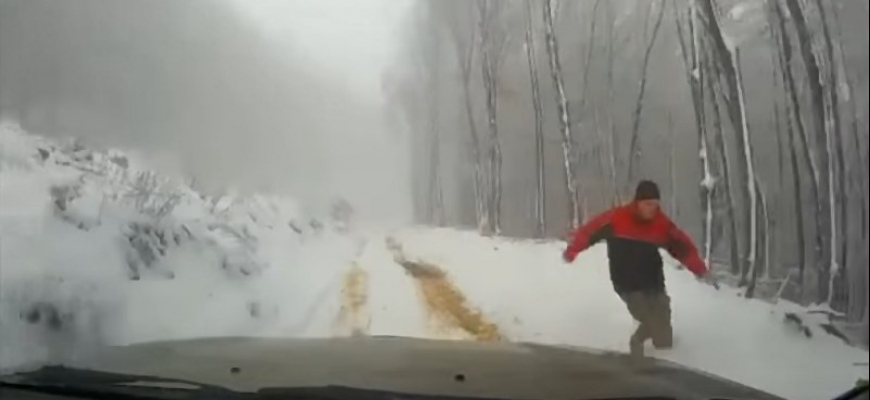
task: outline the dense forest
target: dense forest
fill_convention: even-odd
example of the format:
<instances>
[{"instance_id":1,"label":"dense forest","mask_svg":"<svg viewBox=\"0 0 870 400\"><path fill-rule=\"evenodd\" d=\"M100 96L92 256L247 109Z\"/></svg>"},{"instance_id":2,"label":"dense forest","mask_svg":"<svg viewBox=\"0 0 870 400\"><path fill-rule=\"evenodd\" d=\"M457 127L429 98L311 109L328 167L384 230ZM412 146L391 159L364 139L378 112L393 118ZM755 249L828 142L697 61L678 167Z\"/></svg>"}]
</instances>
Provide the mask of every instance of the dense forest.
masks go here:
<instances>
[{"instance_id":1,"label":"dense forest","mask_svg":"<svg viewBox=\"0 0 870 400\"><path fill-rule=\"evenodd\" d=\"M653 178L664 188L664 207L673 219L690 230L710 264L735 284L745 288L745 296L819 304L868 337L868 2L861 0L594 0L572 1L534 0L417 0L400 56L385 83L403 126L412 132L414 210L418 222L432 225L473 227L485 234L521 237L560 237L594 214L628 199L635 182Z\"/></svg>"}]
</instances>

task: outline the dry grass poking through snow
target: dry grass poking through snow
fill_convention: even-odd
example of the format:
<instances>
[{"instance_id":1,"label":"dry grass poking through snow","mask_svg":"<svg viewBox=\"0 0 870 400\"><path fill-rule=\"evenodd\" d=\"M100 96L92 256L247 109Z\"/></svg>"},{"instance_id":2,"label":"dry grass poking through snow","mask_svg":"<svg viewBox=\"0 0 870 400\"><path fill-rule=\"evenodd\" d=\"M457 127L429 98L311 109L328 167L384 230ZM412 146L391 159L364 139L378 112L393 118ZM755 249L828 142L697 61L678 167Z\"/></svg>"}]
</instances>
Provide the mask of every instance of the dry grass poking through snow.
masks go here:
<instances>
[{"instance_id":1,"label":"dry grass poking through snow","mask_svg":"<svg viewBox=\"0 0 870 400\"><path fill-rule=\"evenodd\" d=\"M395 240L387 239L387 246L394 255L395 261L403 267L408 275L414 278L419 293L424 301L428 315L446 328L458 328L470 335L477 341L488 342L500 341L503 339L498 326L490 322L477 310L470 307L465 296L450 280L447 274L437 266L421 262L408 261L405 257L401 247Z\"/></svg>"},{"instance_id":2,"label":"dry grass poking through snow","mask_svg":"<svg viewBox=\"0 0 870 400\"><path fill-rule=\"evenodd\" d=\"M350 270L344 275L342 290L342 305L338 317L338 322L341 327L348 327L353 335L359 335L364 334L368 330L369 320L366 309L368 299L369 283L368 274L355 263Z\"/></svg>"}]
</instances>

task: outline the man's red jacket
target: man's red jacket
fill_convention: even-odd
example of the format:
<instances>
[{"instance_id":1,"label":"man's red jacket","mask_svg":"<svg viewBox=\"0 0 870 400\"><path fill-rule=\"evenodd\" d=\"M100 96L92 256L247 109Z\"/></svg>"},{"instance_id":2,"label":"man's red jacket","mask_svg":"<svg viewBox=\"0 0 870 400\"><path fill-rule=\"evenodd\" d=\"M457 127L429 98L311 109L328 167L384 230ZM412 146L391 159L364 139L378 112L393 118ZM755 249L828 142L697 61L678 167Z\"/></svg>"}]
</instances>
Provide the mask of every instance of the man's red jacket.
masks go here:
<instances>
[{"instance_id":1,"label":"man's red jacket","mask_svg":"<svg viewBox=\"0 0 870 400\"><path fill-rule=\"evenodd\" d=\"M665 289L663 267L663 262L658 249L664 249L698 277L707 273L707 268L692 240L671 221L664 213L660 212L651 220L643 220L637 216L635 203L609 210L598 216L585 225L574 231L564 255L566 260L573 261L579 253L601 241L607 241L611 275L615 289L621 293L640 291L656 291Z\"/></svg>"}]
</instances>

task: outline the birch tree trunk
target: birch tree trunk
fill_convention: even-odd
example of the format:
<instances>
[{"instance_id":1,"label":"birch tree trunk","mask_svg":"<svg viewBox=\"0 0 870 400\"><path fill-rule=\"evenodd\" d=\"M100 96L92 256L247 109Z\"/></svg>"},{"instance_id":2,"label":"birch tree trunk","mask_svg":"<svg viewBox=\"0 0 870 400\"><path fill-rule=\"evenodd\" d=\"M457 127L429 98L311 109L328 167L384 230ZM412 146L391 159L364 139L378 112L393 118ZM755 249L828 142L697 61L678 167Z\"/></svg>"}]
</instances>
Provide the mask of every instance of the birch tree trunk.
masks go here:
<instances>
[{"instance_id":1,"label":"birch tree trunk","mask_svg":"<svg viewBox=\"0 0 870 400\"><path fill-rule=\"evenodd\" d=\"M861 200L860 243L866 244L868 239L868 222L867 213L870 178L868 174L868 164L864 155L860 131L860 115L858 111L858 101L854 96L855 81L848 71L843 44L843 36L841 20L837 7L833 4L830 8L834 16L833 24L837 29L837 38L836 45L840 63L843 67L843 83L845 91L845 101L849 104L850 130L854 147L854 161L851 167L845 170L844 174L847 178L851 171L853 176L852 181L857 180ZM850 318L860 322L865 307L863 302L867 296L867 292L870 288L866 284L866 280L857 279L861 274L868 275L866 267L867 263L861 248L866 246L851 246L843 251L849 256L844 262L844 268L848 268L852 272L849 281L853 283L853 288L850 292ZM841 228L847 229L847 222L852 219L847 217L843 217ZM860 164L860 170L852 171L855 163ZM844 205L844 209L849 212L848 207ZM849 236L843 236L844 240Z\"/></svg>"},{"instance_id":2,"label":"birch tree trunk","mask_svg":"<svg viewBox=\"0 0 870 400\"><path fill-rule=\"evenodd\" d=\"M851 119L850 130L855 151L855 160L862 167L856 175L862 190L863 203L861 206L862 213L861 224L861 229L862 239L867 239L868 231L867 207L870 194L870 169L866 155L866 142L861 140L860 128L861 118L858 108L858 101L855 97L855 80L846 67L845 52L843 48L843 36L841 20L839 13L836 6L831 6L834 16L834 26L837 27L837 41L836 45L838 50L840 63L843 67L844 76L842 80L845 86L847 102L849 103L849 112ZM856 258L860 260L860 249L856 253Z\"/></svg>"},{"instance_id":3,"label":"birch tree trunk","mask_svg":"<svg viewBox=\"0 0 870 400\"><path fill-rule=\"evenodd\" d=\"M780 231L783 227L781 223L783 219L784 210L778 207L776 213L771 216L771 236L773 236L774 248L773 264L768 267L766 277L771 278L773 273L772 269L776 266L776 271L779 272L781 268L783 247ZM775 99L774 112L777 155L777 182L784 183L785 179L784 171L785 167L784 140L783 135L782 114L783 114L779 100ZM782 204L784 197L782 191L776 191L772 201L775 204ZM775 73L773 78L775 83L775 90L779 88L776 82L780 81ZM776 65L775 61L772 64L775 71ZM777 90L777 94L781 90Z\"/></svg>"},{"instance_id":4,"label":"birch tree trunk","mask_svg":"<svg viewBox=\"0 0 870 400\"><path fill-rule=\"evenodd\" d=\"M748 194L749 214L749 225L750 239L748 259L749 269L757 271L758 251L758 218L757 207L758 197L757 188L758 184L755 170L750 131L748 119L743 76L739 49L735 49L733 55L734 69L737 88L737 97L739 104L740 120L743 125L738 131L738 150L741 156L746 172L747 183L746 194ZM746 277L745 271L741 278L741 283L745 282Z\"/></svg>"},{"instance_id":5,"label":"birch tree trunk","mask_svg":"<svg viewBox=\"0 0 870 400\"><path fill-rule=\"evenodd\" d=\"M823 246L824 226L821 193L819 179L820 175L818 167L812 153L807 130L804 124L801 104L798 96L799 92L792 69L793 58L792 43L787 29L783 10L780 5L779 0L769 0L769 14L773 20L771 24L775 28L779 42L779 48L780 67L784 81L785 90L793 117L794 124L799 134L798 139L807 168L810 172L810 187L815 226L813 262L818 266L824 258L822 252ZM803 273L800 278L806 279ZM806 283L802 279L802 284Z\"/></svg>"},{"instance_id":6,"label":"birch tree trunk","mask_svg":"<svg viewBox=\"0 0 870 400\"><path fill-rule=\"evenodd\" d=\"M607 73L608 101L608 117L609 135L608 135L610 151L611 176L613 192L613 198L612 205L615 206L619 204L619 194L621 186L618 180L619 174L617 153L619 146L617 140L617 136L615 118L615 94L614 85L615 51L614 47L615 37L615 27L616 21L611 1L606 3L609 24L608 31L608 38L607 63L606 67Z\"/></svg>"},{"instance_id":7,"label":"birch tree trunk","mask_svg":"<svg viewBox=\"0 0 870 400\"><path fill-rule=\"evenodd\" d=\"M870 271L865 269L864 272L865 277L864 294L864 310L862 319L864 327L864 334L865 344L870 342ZM863 254L863 265L868 265L870 262L870 248L866 247L865 246Z\"/></svg>"},{"instance_id":8,"label":"birch tree trunk","mask_svg":"<svg viewBox=\"0 0 870 400\"><path fill-rule=\"evenodd\" d=\"M792 108L791 113L787 112L785 117L789 155L789 161L792 174L793 195L795 203L796 241L798 251L799 285L799 295L800 301L804 301L804 295L806 268L807 264L806 255L806 232L804 217L802 197L803 192L799 169L797 141L795 139L795 134L791 122L792 117L799 120L800 116ZM786 88L784 90L788 91L790 89Z\"/></svg>"},{"instance_id":9,"label":"birch tree trunk","mask_svg":"<svg viewBox=\"0 0 870 400\"><path fill-rule=\"evenodd\" d=\"M646 91L647 83L648 69L653 49L656 43L659 31L662 24L665 9L667 5L667 0L662 1L653 30L652 36L646 48L642 64L639 85L639 90L634 113L632 130L629 149L628 166L628 174L627 184L630 185L637 180L637 173L636 169L641 155L639 148L639 137L640 121L643 110L643 102Z\"/></svg>"},{"instance_id":10,"label":"birch tree trunk","mask_svg":"<svg viewBox=\"0 0 870 400\"><path fill-rule=\"evenodd\" d=\"M688 36L691 40L691 46L687 45L687 39L678 7L676 3L672 3L675 16L677 34L684 65L687 83L691 92L696 128L699 139L699 160L702 174L700 186L702 209L703 252L707 265L710 265L714 243L713 232L714 214L713 210L716 179L713 172L710 160L710 140L707 128L704 83L705 74L701 64L701 51L694 21L695 13L690 11L689 17L687 21ZM673 153L670 160L671 170L671 179L675 182L673 167ZM676 144L672 143L672 151Z\"/></svg>"},{"instance_id":11,"label":"birch tree trunk","mask_svg":"<svg viewBox=\"0 0 870 400\"><path fill-rule=\"evenodd\" d=\"M738 236L739 232L737 225L736 208L734 204L734 195L731 177L732 168L721 120L721 112L718 93L722 93L717 77L721 75L719 69L712 60L713 57L704 52L701 65L704 71L703 76L709 89L705 91L712 109L711 115L713 120L714 135L716 151L722 161L722 174L723 190L727 209L726 214L729 236L729 258L731 265L731 274L737 276L744 268L744 263L740 256L741 243Z\"/></svg>"},{"instance_id":12,"label":"birch tree trunk","mask_svg":"<svg viewBox=\"0 0 870 400\"><path fill-rule=\"evenodd\" d=\"M482 142L475 119L472 91L472 74L477 45L478 31L473 28L469 29L468 37L464 36L461 29L455 28L451 32L456 52L457 61L461 77L463 110L465 114L469 137L471 141L471 154L473 169L473 184L475 216L477 229L481 234L489 230L487 220L488 212L484 194L485 190L485 176L482 155Z\"/></svg>"},{"instance_id":13,"label":"birch tree trunk","mask_svg":"<svg viewBox=\"0 0 870 400\"><path fill-rule=\"evenodd\" d=\"M536 186L534 211L537 237L542 238L546 235L546 212L544 150L543 112L540 94L540 89L534 31L533 16L531 0L525 0L527 22L525 44L529 68L533 107L535 122L535 163L536 167L535 182Z\"/></svg>"},{"instance_id":14,"label":"birch tree trunk","mask_svg":"<svg viewBox=\"0 0 870 400\"><path fill-rule=\"evenodd\" d=\"M596 130L598 134L598 138L603 147L600 155L601 161L600 160L604 180L610 180L612 188L616 191L617 177L616 162L614 152L613 138L603 132L600 126L600 109L596 106L594 111ZM602 204L609 204L613 202L613 193L602 193Z\"/></svg>"},{"instance_id":15,"label":"birch tree trunk","mask_svg":"<svg viewBox=\"0 0 870 400\"><path fill-rule=\"evenodd\" d=\"M864 334L865 344L870 342L870 273L865 272L865 305L863 317L862 319L864 327ZM870 259L866 255L864 258L864 264L866 265ZM865 249L865 255L867 250Z\"/></svg>"},{"instance_id":16,"label":"birch tree trunk","mask_svg":"<svg viewBox=\"0 0 870 400\"><path fill-rule=\"evenodd\" d=\"M725 101L730 119L735 130L739 153L743 168L739 168L741 192L746 209L743 213L744 225L747 230L744 236L749 238L748 242L744 240L744 255L741 260L748 264L741 266L740 277L741 287L746 285L748 272L752 267L755 261L756 249L756 230L755 203L754 172L751 160L751 146L748 142L749 132L749 125L746 117L745 102L739 68L739 60L726 43L720 27L712 0L696 0L697 11L704 22L708 40L712 47L713 58L716 62L718 74L725 83Z\"/></svg>"},{"instance_id":17,"label":"birch tree trunk","mask_svg":"<svg viewBox=\"0 0 870 400\"><path fill-rule=\"evenodd\" d=\"M427 222L431 223L437 226L442 226L446 223L445 218L442 178L441 175L441 166L440 162L441 158L440 121L440 90L438 89L439 83L435 77L429 77L430 81L429 89L430 93L428 104L429 121L428 124L428 133L430 141L429 146L429 177Z\"/></svg>"},{"instance_id":18,"label":"birch tree trunk","mask_svg":"<svg viewBox=\"0 0 870 400\"><path fill-rule=\"evenodd\" d=\"M752 269L750 281L746 293L746 298L750 299L755 297L758 279L761 273L762 269L768 268L768 263L770 259L769 236L770 221L767 203L767 199L757 178L754 185L759 196L759 201L755 210L753 210L762 221L757 227L759 240L756 242L758 246L757 252L760 253L760 257L761 261L757 262Z\"/></svg>"},{"instance_id":19,"label":"birch tree trunk","mask_svg":"<svg viewBox=\"0 0 870 400\"><path fill-rule=\"evenodd\" d=\"M482 145L474 119L474 112L470 84L470 73L463 72L463 98L472 145L472 154L474 169L473 181L474 189L475 212L478 232L483 233L489 230L488 219L488 209L484 194L485 192L485 174L483 168L483 161L481 151Z\"/></svg>"},{"instance_id":20,"label":"birch tree trunk","mask_svg":"<svg viewBox=\"0 0 870 400\"><path fill-rule=\"evenodd\" d=\"M486 99L487 122L488 136L488 145L486 154L489 170L489 192L486 197L487 207L489 212L488 219L488 225L492 230L493 234L498 235L500 230L498 218L498 212L497 193L499 185L498 181L499 177L498 170L496 166L498 149L497 99L497 95L493 77L493 69L491 57L486 50L483 50L481 67ZM487 34L482 35L486 38ZM483 43L487 43L485 39Z\"/></svg>"},{"instance_id":21,"label":"birch tree trunk","mask_svg":"<svg viewBox=\"0 0 870 400\"><path fill-rule=\"evenodd\" d=\"M669 139L668 144L670 151L668 163L668 172L670 183L670 199L669 203L670 213L673 217L679 217L678 202L677 203L678 183L676 176L676 169L675 165L676 153L676 138L672 114L668 112L668 125ZM709 236L705 236L705 260L708 266L710 262L710 251L711 247L708 240ZM712 215L712 211L708 204L707 211L708 221ZM709 230L705 228L705 232L709 235Z\"/></svg>"},{"instance_id":22,"label":"birch tree trunk","mask_svg":"<svg viewBox=\"0 0 870 400\"><path fill-rule=\"evenodd\" d=\"M809 89L816 143L815 153L818 161L819 173L818 181L820 186L820 206L822 227L820 231L828 234L820 234L822 240L821 255L819 262L818 299L819 303L825 303L831 299L829 293L833 253L832 249L833 238L836 234L835 223L832 219L832 208L833 188L831 176L832 165L831 160L831 144L830 131L826 122L825 97L823 88L824 80L821 73L818 62L813 52L811 34L805 17L803 8L798 0L784 0L791 16L791 20L796 32L800 51L807 77L807 82Z\"/></svg>"},{"instance_id":23,"label":"birch tree trunk","mask_svg":"<svg viewBox=\"0 0 870 400\"><path fill-rule=\"evenodd\" d=\"M444 206L443 187L440 169L440 149L441 145L440 138L440 133L436 127L434 130L430 131L430 154L429 177L428 202L429 206L428 215L428 222L438 226L444 226L446 222Z\"/></svg>"},{"instance_id":24,"label":"birch tree trunk","mask_svg":"<svg viewBox=\"0 0 870 400\"><path fill-rule=\"evenodd\" d=\"M578 109L581 114L584 112L587 98L591 60L594 52L596 35L597 18L596 18L600 6L603 0L596 0L593 7L592 16L592 21L590 31L590 37L583 67L582 90L580 98L581 103Z\"/></svg>"},{"instance_id":25,"label":"birch tree trunk","mask_svg":"<svg viewBox=\"0 0 870 400\"><path fill-rule=\"evenodd\" d=\"M573 148L573 139L571 131L569 106L562 71L558 41L555 33L554 20L555 16L551 0L543 0L543 11L546 33L547 50L553 84L557 97L559 123L562 139L563 156L567 190L569 195L569 213L571 220L572 228L579 226L580 222L580 213L576 183L576 179L574 175L573 160L575 152Z\"/></svg>"},{"instance_id":26,"label":"birch tree trunk","mask_svg":"<svg viewBox=\"0 0 870 400\"><path fill-rule=\"evenodd\" d=\"M825 89L826 117L825 121L827 154L834 159L829 168L831 213L831 271L829 279L829 288L827 304L832 305L835 292L835 281L842 275L847 273L848 251L847 227L844 220L848 206L848 197L846 193L846 181L845 152L842 137L842 122L840 116L839 77L834 50L834 45L825 6L821 0L815 0L822 28L822 44L825 61Z\"/></svg>"},{"instance_id":27,"label":"birch tree trunk","mask_svg":"<svg viewBox=\"0 0 870 400\"><path fill-rule=\"evenodd\" d=\"M498 1L484 0L478 0L480 15L481 47L482 61L481 65L483 81L486 95L487 123L489 135L488 158L490 178L490 192L487 199L489 212L489 225L495 235L501 235L502 176L501 172L502 162L502 156L498 125L498 96L497 73L503 46L503 38L495 36L495 24L498 17L497 13Z\"/></svg>"},{"instance_id":28,"label":"birch tree trunk","mask_svg":"<svg viewBox=\"0 0 870 400\"><path fill-rule=\"evenodd\" d=\"M785 110L784 120L787 141L795 210L796 235L799 275L798 279L799 289L799 302L804 301L807 262L806 255L806 232L803 207L803 186L801 178L798 156L801 152L798 148L798 141L795 134L795 129L801 132L801 137L806 137L800 110L800 103L795 92L796 88L790 65L792 56L791 48L778 0L769 0L768 5L768 23L772 34L773 46L776 51L776 66L780 72L778 75L783 91ZM814 166L805 142L803 150L808 169L813 172ZM818 215L817 203L818 190L813 190L815 204L812 209ZM811 174L810 178L811 182L815 182L815 175ZM817 254L817 250L812 254Z\"/></svg>"}]
</instances>

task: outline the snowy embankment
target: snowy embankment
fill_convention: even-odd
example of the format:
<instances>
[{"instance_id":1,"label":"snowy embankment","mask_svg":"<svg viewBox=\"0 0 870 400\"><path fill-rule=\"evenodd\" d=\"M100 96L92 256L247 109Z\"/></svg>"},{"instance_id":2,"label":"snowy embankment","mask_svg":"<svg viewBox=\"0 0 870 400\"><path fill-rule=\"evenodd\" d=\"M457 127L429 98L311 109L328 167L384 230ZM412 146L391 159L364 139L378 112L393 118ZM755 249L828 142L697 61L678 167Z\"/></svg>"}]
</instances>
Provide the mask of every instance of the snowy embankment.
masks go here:
<instances>
[{"instance_id":1,"label":"snowy embankment","mask_svg":"<svg viewBox=\"0 0 870 400\"><path fill-rule=\"evenodd\" d=\"M610 286L604 250L596 247L568 266L561 259L562 244L482 238L472 233L449 230L411 229L386 233L347 232L333 219L306 215L291 200L266 196L210 198L151 174L118 152L95 152L49 142L6 125L0 127L0 368L62 357L97 346L194 337L251 336L319 337L361 334L529 342L624 351L634 324ZM667 276L673 301L677 348L652 354L792 399L829 399L867 375L868 352L851 347L811 323L802 330L784 322L786 314L808 315L808 310L782 301L779 305L741 299L736 290L717 290L699 283L688 273L668 266Z\"/></svg>"},{"instance_id":2,"label":"snowy embankment","mask_svg":"<svg viewBox=\"0 0 870 400\"><path fill-rule=\"evenodd\" d=\"M327 313L344 271L356 255L359 245L327 221L303 216L296 204L286 199L265 196L209 198L137 167L134 161L117 152L92 152L74 145L60 145L24 133L10 125L0 126L0 367L61 355L93 345L120 344L167 339L237 335L278 334L292 336L331 333L312 329Z\"/></svg>"}]
</instances>

